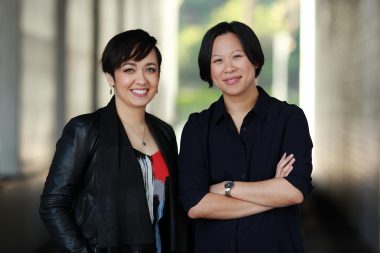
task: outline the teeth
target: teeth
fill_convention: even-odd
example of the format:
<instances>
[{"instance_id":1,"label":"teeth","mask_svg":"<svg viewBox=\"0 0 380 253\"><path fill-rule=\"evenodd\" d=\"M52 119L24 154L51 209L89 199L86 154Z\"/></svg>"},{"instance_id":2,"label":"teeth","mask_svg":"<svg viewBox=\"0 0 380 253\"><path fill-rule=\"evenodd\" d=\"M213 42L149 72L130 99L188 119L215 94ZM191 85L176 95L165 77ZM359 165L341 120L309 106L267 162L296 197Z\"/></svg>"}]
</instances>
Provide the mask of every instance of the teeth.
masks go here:
<instances>
[{"instance_id":1,"label":"teeth","mask_svg":"<svg viewBox=\"0 0 380 253\"><path fill-rule=\"evenodd\" d=\"M233 78L225 80L226 83L234 83L238 81L240 79L238 78Z\"/></svg>"},{"instance_id":2,"label":"teeth","mask_svg":"<svg viewBox=\"0 0 380 253\"><path fill-rule=\"evenodd\" d=\"M145 90L139 90L141 89L137 90L132 90L132 92L140 95L144 94L148 91L144 89Z\"/></svg>"}]
</instances>

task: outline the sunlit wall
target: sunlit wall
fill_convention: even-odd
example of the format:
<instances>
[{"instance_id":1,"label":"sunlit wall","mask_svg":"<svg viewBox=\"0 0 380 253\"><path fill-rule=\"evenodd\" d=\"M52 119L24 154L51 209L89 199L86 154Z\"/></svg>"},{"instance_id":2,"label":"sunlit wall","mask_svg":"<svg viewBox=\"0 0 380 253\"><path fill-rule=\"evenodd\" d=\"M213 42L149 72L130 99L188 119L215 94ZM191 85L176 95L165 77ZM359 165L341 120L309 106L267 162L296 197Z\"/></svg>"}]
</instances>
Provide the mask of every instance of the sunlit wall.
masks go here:
<instances>
[{"instance_id":1,"label":"sunlit wall","mask_svg":"<svg viewBox=\"0 0 380 253\"><path fill-rule=\"evenodd\" d=\"M319 171L316 180L317 189L325 191L344 212L348 219L359 231L360 236L378 253L379 247L379 196L380 142L380 102L379 98L380 90L380 2L368 0L355 1L317 0L316 5L316 33L315 96L315 170Z\"/></svg>"}]
</instances>

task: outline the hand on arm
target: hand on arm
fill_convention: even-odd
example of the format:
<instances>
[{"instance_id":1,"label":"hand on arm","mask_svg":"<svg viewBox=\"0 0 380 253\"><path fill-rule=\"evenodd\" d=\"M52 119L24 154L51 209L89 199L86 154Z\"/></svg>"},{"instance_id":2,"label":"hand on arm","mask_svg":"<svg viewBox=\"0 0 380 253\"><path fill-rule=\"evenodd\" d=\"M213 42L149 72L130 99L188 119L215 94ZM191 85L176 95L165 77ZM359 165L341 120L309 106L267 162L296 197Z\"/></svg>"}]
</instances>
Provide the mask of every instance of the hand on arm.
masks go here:
<instances>
[{"instance_id":1,"label":"hand on arm","mask_svg":"<svg viewBox=\"0 0 380 253\"><path fill-rule=\"evenodd\" d=\"M223 219L229 219L245 217L267 211L273 208L273 207L260 204L248 201L234 197L233 193L231 198L224 196L224 182L210 186L210 192L203 197L200 202L189 210L189 217L194 218ZM288 175L293 168L292 165L295 161L292 154L287 157L285 153L277 165L276 174L276 178L282 178ZM242 182L234 182L238 184ZM235 191L235 188L230 192Z\"/></svg>"},{"instance_id":2,"label":"hand on arm","mask_svg":"<svg viewBox=\"0 0 380 253\"><path fill-rule=\"evenodd\" d=\"M284 153L277 165L276 170L275 178L281 178L285 177L289 175L293 168L293 165L295 161L294 155L292 154L291 154L287 156L286 153Z\"/></svg>"},{"instance_id":3,"label":"hand on arm","mask_svg":"<svg viewBox=\"0 0 380 253\"><path fill-rule=\"evenodd\" d=\"M295 159L292 154L288 155L284 154L277 165L275 177L272 179L255 182L235 182L235 186L231 191L231 197L241 200L257 204L257 205L269 207L283 207L303 202L303 196L301 192L286 180L284 178L293 170L293 166ZM222 195L224 195L224 182L223 182L210 186L210 192Z\"/></svg>"}]
</instances>

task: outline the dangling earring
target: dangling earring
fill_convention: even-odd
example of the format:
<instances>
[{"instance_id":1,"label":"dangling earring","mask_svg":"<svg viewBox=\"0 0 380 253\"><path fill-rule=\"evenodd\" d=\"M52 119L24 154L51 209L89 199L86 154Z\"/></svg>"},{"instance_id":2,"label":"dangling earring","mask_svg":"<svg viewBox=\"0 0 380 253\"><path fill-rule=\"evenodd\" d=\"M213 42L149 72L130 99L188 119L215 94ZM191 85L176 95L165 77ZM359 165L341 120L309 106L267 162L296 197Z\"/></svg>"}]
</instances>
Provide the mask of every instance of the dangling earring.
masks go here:
<instances>
[{"instance_id":1,"label":"dangling earring","mask_svg":"<svg viewBox=\"0 0 380 253\"><path fill-rule=\"evenodd\" d=\"M113 86L111 86L110 89L110 94L111 96L113 92L112 91Z\"/></svg>"}]
</instances>

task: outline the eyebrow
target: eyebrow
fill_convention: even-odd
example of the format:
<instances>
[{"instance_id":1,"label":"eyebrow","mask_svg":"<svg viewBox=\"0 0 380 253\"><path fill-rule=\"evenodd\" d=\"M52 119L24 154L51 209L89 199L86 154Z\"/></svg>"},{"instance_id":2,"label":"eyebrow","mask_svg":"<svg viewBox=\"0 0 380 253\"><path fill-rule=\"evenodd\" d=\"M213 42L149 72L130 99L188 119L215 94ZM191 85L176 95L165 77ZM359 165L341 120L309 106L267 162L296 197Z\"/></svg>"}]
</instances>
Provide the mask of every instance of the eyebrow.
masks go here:
<instances>
[{"instance_id":1,"label":"eyebrow","mask_svg":"<svg viewBox=\"0 0 380 253\"><path fill-rule=\"evenodd\" d=\"M233 51L232 52L231 54L238 52L243 52L244 53L246 52L242 49L237 49ZM211 57L211 58L219 56L219 57L222 55L217 54L213 54Z\"/></svg>"},{"instance_id":2,"label":"eyebrow","mask_svg":"<svg viewBox=\"0 0 380 253\"><path fill-rule=\"evenodd\" d=\"M130 66L136 66L138 65L134 62L132 61L128 61L124 63L120 66L132 65ZM144 66L158 66L158 64L151 62L149 63L148 63Z\"/></svg>"}]
</instances>

